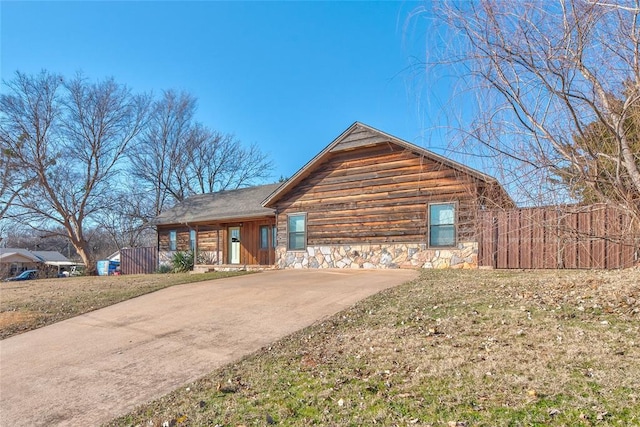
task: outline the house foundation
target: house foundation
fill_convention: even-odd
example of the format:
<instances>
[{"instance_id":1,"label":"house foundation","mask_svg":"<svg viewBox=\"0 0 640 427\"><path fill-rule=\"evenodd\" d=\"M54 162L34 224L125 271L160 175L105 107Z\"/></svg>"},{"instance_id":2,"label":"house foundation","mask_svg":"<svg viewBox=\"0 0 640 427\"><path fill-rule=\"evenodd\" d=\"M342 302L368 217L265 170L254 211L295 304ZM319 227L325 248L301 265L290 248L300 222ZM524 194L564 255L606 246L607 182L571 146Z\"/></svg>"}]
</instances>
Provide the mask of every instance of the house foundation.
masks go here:
<instances>
[{"instance_id":1,"label":"house foundation","mask_svg":"<svg viewBox=\"0 0 640 427\"><path fill-rule=\"evenodd\" d=\"M283 269L300 268L356 268L377 269L400 268L435 268L439 269L456 268L478 268L478 246L477 242L460 243L454 248L439 249L427 248L425 244L390 244L370 245L366 244L356 245L308 246L305 251L287 251L285 247L277 247L277 267Z\"/></svg>"}]
</instances>

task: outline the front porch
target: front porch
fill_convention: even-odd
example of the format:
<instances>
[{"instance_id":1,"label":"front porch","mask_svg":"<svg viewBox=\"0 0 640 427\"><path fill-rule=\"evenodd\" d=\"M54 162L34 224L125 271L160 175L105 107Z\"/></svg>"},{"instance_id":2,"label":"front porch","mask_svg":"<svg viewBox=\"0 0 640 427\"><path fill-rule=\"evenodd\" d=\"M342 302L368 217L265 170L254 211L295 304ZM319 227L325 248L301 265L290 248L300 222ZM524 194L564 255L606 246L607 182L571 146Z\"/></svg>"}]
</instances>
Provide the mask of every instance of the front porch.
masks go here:
<instances>
[{"instance_id":1,"label":"front porch","mask_svg":"<svg viewBox=\"0 0 640 427\"><path fill-rule=\"evenodd\" d=\"M192 251L195 255L194 272L217 271L261 270L273 268L276 264L275 253L275 238L276 234L275 217L269 216L262 216L255 218L240 218L234 221L213 221L194 224L172 225L164 227L159 227L158 242L160 257L160 264L170 264L173 256L178 252Z\"/></svg>"},{"instance_id":2,"label":"front porch","mask_svg":"<svg viewBox=\"0 0 640 427\"><path fill-rule=\"evenodd\" d=\"M218 271L258 271L273 270L278 268L276 264L270 265L265 265L251 264L247 265L231 264L198 264L194 266L192 273L196 274L200 273L204 273Z\"/></svg>"}]
</instances>

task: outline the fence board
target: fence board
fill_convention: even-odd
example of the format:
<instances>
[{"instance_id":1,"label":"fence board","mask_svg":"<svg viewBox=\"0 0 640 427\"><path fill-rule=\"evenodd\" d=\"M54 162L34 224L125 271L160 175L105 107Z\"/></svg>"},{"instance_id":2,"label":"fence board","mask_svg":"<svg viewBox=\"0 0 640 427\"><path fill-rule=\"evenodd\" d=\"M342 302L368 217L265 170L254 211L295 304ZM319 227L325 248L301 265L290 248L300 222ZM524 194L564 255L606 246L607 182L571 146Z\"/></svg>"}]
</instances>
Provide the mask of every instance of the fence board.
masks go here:
<instances>
[{"instance_id":1,"label":"fence board","mask_svg":"<svg viewBox=\"0 0 640 427\"><path fill-rule=\"evenodd\" d=\"M507 213L503 211L502 215L497 216L497 230L496 247L497 251L496 260L496 268L508 268L507 257L507 250L501 250L501 248L507 248L508 224L508 220Z\"/></svg>"},{"instance_id":2,"label":"fence board","mask_svg":"<svg viewBox=\"0 0 640 427\"><path fill-rule=\"evenodd\" d=\"M520 247L520 211L512 211L508 213L508 239L507 260L508 268L518 268L519 263Z\"/></svg>"},{"instance_id":3,"label":"fence board","mask_svg":"<svg viewBox=\"0 0 640 427\"><path fill-rule=\"evenodd\" d=\"M158 251L157 247L140 247L136 248L125 248L120 250L121 274L150 274L155 272L158 267Z\"/></svg>"},{"instance_id":4,"label":"fence board","mask_svg":"<svg viewBox=\"0 0 640 427\"><path fill-rule=\"evenodd\" d=\"M607 210L607 235L611 240L607 242L608 250L605 256L607 268L610 269L617 268L621 263L622 246L620 242L620 237L622 233L620 222L620 217L619 213L612 210Z\"/></svg>"},{"instance_id":5,"label":"fence board","mask_svg":"<svg viewBox=\"0 0 640 427\"><path fill-rule=\"evenodd\" d=\"M532 247L534 243L533 240L533 212L530 210L524 210L520 212L520 225L521 229L520 236L520 264L521 268L529 269L533 268L533 264Z\"/></svg>"},{"instance_id":6,"label":"fence board","mask_svg":"<svg viewBox=\"0 0 640 427\"><path fill-rule=\"evenodd\" d=\"M481 225L480 228L479 239L479 252L478 256L480 265L492 266L496 263L494 257L495 253L496 243L494 239L494 218L492 212L488 211L480 211L478 219Z\"/></svg>"},{"instance_id":7,"label":"fence board","mask_svg":"<svg viewBox=\"0 0 640 427\"><path fill-rule=\"evenodd\" d=\"M633 265L636 253L636 249L634 243L635 239L632 233L633 225L630 216L626 215L621 215L622 231L623 231L622 244L621 264L628 266Z\"/></svg>"},{"instance_id":8,"label":"fence board","mask_svg":"<svg viewBox=\"0 0 640 427\"><path fill-rule=\"evenodd\" d=\"M562 230L561 230L563 247L562 254L563 252L562 264L564 268L573 269L578 268L577 259L577 216L564 212L562 220Z\"/></svg>"},{"instance_id":9,"label":"fence board","mask_svg":"<svg viewBox=\"0 0 640 427\"><path fill-rule=\"evenodd\" d=\"M532 239L530 251L531 251L532 268L543 268L544 264L545 249L544 240L544 212L539 209L531 209L529 217L531 225L531 237Z\"/></svg>"},{"instance_id":10,"label":"fence board","mask_svg":"<svg viewBox=\"0 0 640 427\"><path fill-rule=\"evenodd\" d=\"M589 268L584 266L594 265L593 264L591 245L592 239L591 232L592 228L591 223L591 211L585 212L578 212L576 216L577 224L577 266L580 268Z\"/></svg>"},{"instance_id":11,"label":"fence board","mask_svg":"<svg viewBox=\"0 0 640 427\"><path fill-rule=\"evenodd\" d=\"M544 268L551 269L560 268L561 256L562 252L561 250L560 221L560 215L558 209L540 209L545 214L545 226L543 231L545 234L544 242L545 246L544 250L545 256Z\"/></svg>"},{"instance_id":12,"label":"fence board","mask_svg":"<svg viewBox=\"0 0 640 427\"><path fill-rule=\"evenodd\" d=\"M592 241L592 247L591 245L593 268L599 269L606 268L605 254L606 254L605 248L606 242L604 238L597 238L597 236L606 236L606 216L607 210L605 207L592 211L591 226L592 235L596 236Z\"/></svg>"},{"instance_id":13,"label":"fence board","mask_svg":"<svg viewBox=\"0 0 640 427\"><path fill-rule=\"evenodd\" d=\"M631 216L621 210L605 205L578 206L559 206L540 208L530 208L481 212L478 223L479 247L479 265L484 266L492 266L496 268L563 268L578 269L601 268L626 268L637 264L640 253L640 235L634 226Z\"/></svg>"}]
</instances>

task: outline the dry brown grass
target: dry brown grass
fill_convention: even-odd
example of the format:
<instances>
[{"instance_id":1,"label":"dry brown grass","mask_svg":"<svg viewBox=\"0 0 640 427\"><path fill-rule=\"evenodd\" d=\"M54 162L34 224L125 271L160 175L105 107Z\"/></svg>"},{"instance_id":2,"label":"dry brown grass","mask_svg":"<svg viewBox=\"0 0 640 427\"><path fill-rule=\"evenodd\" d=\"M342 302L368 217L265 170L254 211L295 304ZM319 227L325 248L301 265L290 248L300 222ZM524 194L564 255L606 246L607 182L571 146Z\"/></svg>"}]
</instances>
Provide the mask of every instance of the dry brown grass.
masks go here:
<instances>
[{"instance_id":1,"label":"dry brown grass","mask_svg":"<svg viewBox=\"0 0 640 427\"><path fill-rule=\"evenodd\" d=\"M243 273L232 273L219 272L202 274L170 274L75 277L0 283L0 339L48 325L68 318L167 287L192 282L221 278Z\"/></svg>"},{"instance_id":2,"label":"dry brown grass","mask_svg":"<svg viewBox=\"0 0 640 427\"><path fill-rule=\"evenodd\" d=\"M286 338L257 353L178 390L112 423L116 425L265 425L269 420L282 425L430 425L434 426L603 425L640 425L640 270L606 272L570 271L425 271L418 280L378 294L325 321Z\"/></svg>"}]
</instances>

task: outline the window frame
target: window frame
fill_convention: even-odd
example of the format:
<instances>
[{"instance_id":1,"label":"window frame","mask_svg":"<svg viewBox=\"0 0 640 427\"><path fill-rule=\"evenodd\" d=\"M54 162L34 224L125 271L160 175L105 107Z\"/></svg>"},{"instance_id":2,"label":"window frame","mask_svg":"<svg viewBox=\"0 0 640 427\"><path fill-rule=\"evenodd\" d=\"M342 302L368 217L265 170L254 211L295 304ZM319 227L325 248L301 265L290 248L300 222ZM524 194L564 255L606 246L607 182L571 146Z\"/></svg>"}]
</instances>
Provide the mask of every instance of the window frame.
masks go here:
<instances>
[{"instance_id":1,"label":"window frame","mask_svg":"<svg viewBox=\"0 0 640 427\"><path fill-rule=\"evenodd\" d=\"M172 251L176 251L177 249L177 230L169 230L169 250Z\"/></svg>"},{"instance_id":2,"label":"window frame","mask_svg":"<svg viewBox=\"0 0 640 427\"><path fill-rule=\"evenodd\" d=\"M287 214L287 251L305 251L307 247L307 222L308 218L306 212L297 212L295 213ZM298 231L291 232L290 227L291 217L303 217L304 221L304 229L302 232ZM292 233L298 234L303 236L303 247L299 248L291 248L291 239Z\"/></svg>"},{"instance_id":3,"label":"window frame","mask_svg":"<svg viewBox=\"0 0 640 427\"><path fill-rule=\"evenodd\" d=\"M278 230L276 225L272 225L271 228L272 247L274 250L277 246L277 230Z\"/></svg>"},{"instance_id":4,"label":"window frame","mask_svg":"<svg viewBox=\"0 0 640 427\"><path fill-rule=\"evenodd\" d=\"M457 246L458 236L458 202L435 202L433 203L428 203L427 210L427 233L428 247L436 249L454 248ZM432 206L447 206L447 205L452 207L453 211L453 222L450 224L432 224L432 215L431 210ZM453 227L453 242L450 244L434 244L432 241L432 227Z\"/></svg>"},{"instance_id":5,"label":"window frame","mask_svg":"<svg viewBox=\"0 0 640 427\"><path fill-rule=\"evenodd\" d=\"M197 241L197 231L194 229L190 229L189 232L189 244L190 250L195 252L196 251Z\"/></svg>"}]
</instances>

